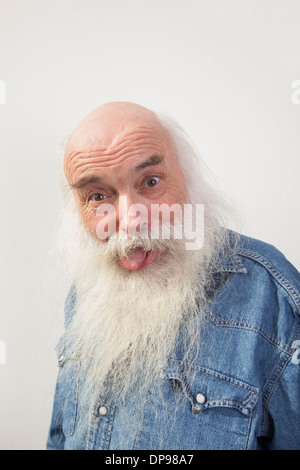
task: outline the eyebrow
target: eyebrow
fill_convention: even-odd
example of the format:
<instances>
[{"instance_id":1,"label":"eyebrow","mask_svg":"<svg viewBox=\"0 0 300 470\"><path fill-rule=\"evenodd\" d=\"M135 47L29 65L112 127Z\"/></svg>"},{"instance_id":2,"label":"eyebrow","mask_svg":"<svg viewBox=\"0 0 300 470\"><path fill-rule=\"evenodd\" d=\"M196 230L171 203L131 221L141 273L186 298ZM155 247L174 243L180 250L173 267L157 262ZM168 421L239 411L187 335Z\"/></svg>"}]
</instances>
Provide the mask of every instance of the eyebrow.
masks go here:
<instances>
[{"instance_id":1,"label":"eyebrow","mask_svg":"<svg viewBox=\"0 0 300 470\"><path fill-rule=\"evenodd\" d=\"M87 184L91 184L95 183L99 185L100 183L100 185L104 183L104 179L98 176L87 176L79 179L78 182L74 183L75 184L70 184L70 187L75 189L79 189L87 185ZM149 166L157 165L163 162L164 158L162 157L164 156L154 155L148 159L135 167L135 171L138 171L143 169Z\"/></svg>"},{"instance_id":2,"label":"eyebrow","mask_svg":"<svg viewBox=\"0 0 300 470\"><path fill-rule=\"evenodd\" d=\"M103 184L103 178L96 176L88 176L86 177L80 178L79 181L73 184L70 184L70 187L76 189L81 188L87 185L92 183Z\"/></svg>"},{"instance_id":3,"label":"eyebrow","mask_svg":"<svg viewBox=\"0 0 300 470\"><path fill-rule=\"evenodd\" d=\"M149 166L157 165L163 162L164 158L162 157L164 156L154 155L147 160L136 166L135 169L137 171L141 170Z\"/></svg>"}]
</instances>

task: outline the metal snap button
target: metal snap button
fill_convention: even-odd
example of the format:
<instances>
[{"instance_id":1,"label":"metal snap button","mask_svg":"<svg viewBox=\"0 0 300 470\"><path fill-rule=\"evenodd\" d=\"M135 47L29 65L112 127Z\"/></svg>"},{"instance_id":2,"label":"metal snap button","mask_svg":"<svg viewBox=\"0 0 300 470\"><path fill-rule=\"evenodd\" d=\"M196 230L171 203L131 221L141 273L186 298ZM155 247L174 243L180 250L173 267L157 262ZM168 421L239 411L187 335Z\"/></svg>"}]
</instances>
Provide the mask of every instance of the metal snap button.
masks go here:
<instances>
[{"instance_id":1,"label":"metal snap button","mask_svg":"<svg viewBox=\"0 0 300 470\"><path fill-rule=\"evenodd\" d=\"M202 404L203 404L206 402L206 398L205 395L201 394L203 393L199 393L196 395L196 399L197 403Z\"/></svg>"},{"instance_id":2,"label":"metal snap button","mask_svg":"<svg viewBox=\"0 0 300 470\"><path fill-rule=\"evenodd\" d=\"M99 413L101 416L105 416L106 415L108 411L106 406L100 406L99 409Z\"/></svg>"}]
</instances>

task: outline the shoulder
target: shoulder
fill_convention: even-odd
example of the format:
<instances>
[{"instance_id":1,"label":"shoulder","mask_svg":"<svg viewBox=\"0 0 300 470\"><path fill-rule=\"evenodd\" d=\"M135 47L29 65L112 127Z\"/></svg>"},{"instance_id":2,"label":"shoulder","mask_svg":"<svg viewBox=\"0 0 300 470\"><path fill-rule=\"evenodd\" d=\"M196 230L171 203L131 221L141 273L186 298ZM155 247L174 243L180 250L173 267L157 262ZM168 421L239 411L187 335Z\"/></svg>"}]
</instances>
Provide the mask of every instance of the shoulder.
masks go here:
<instances>
[{"instance_id":1,"label":"shoulder","mask_svg":"<svg viewBox=\"0 0 300 470\"><path fill-rule=\"evenodd\" d=\"M239 257L247 271L248 275L258 282L264 280L276 285L280 291L285 292L289 296L300 316L300 274L290 261L285 256L285 255L274 246L270 244L260 240L243 235L239 235L235 254Z\"/></svg>"},{"instance_id":2,"label":"shoulder","mask_svg":"<svg viewBox=\"0 0 300 470\"><path fill-rule=\"evenodd\" d=\"M297 270L276 247L259 240L229 231L231 243L218 271L219 276L223 274L224 281L216 291L209 310L208 316L215 325L220 326L251 331L259 334L273 344L285 350L290 349L300 330L300 275Z\"/></svg>"}]
</instances>

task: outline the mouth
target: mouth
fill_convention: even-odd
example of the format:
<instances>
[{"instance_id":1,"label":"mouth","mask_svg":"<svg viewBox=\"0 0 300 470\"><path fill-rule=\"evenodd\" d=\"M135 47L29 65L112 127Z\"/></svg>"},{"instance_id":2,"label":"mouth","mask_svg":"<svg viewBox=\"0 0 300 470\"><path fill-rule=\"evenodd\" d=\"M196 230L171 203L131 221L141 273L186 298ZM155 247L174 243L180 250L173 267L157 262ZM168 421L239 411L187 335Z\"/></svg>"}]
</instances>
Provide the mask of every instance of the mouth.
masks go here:
<instances>
[{"instance_id":1,"label":"mouth","mask_svg":"<svg viewBox=\"0 0 300 470\"><path fill-rule=\"evenodd\" d=\"M119 264L124 268L128 270L134 271L138 271L144 269L150 265L158 254L158 250L152 251L145 251L143 247L138 247L131 251L127 257L119 258Z\"/></svg>"}]
</instances>

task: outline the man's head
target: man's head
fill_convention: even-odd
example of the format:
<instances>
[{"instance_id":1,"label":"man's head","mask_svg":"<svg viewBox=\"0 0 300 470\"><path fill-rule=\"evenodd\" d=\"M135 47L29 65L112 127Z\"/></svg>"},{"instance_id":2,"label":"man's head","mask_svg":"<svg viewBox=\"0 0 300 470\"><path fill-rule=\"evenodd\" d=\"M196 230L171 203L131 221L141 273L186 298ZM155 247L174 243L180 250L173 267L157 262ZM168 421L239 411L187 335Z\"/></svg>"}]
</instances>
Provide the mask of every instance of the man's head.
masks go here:
<instances>
[{"instance_id":1,"label":"man's head","mask_svg":"<svg viewBox=\"0 0 300 470\"><path fill-rule=\"evenodd\" d=\"M135 104L119 102L101 106L87 116L74 131L65 148L64 169L67 182L66 205L60 241L76 292L76 313L66 334L66 340L72 345L74 356L80 359L85 375L83 409L94 405L108 378L114 390L122 391L122 396L125 401L135 383L148 387L173 349L182 326L186 329L190 352L198 341L198 331L194 331L191 320L207 305L207 291L218 264L218 254L227 247L227 236L220 226L220 218L223 214L223 205L203 177L198 165L197 157L183 132L173 121ZM152 217L155 206L164 204L168 207L176 206L182 209L184 205L197 203L205 205L205 215L203 222L204 243L200 250L192 251L186 249L184 238L176 237L173 230L171 237L163 237L165 226L175 228L179 219L182 226L188 222L173 213L166 225L160 216ZM132 206L140 208L139 224L132 233L131 226L133 214L130 210ZM103 207L107 209L105 237L99 237L99 226L104 217ZM157 223L160 237L153 239L151 229ZM115 224L110 224L112 216ZM127 237L114 236L122 234Z\"/></svg>"},{"instance_id":2,"label":"man's head","mask_svg":"<svg viewBox=\"0 0 300 470\"><path fill-rule=\"evenodd\" d=\"M128 233L133 220L133 207L143 206L144 210L139 224L150 231L152 216L151 206L165 204L170 207L174 204L181 205L188 201L187 191L171 137L163 127L154 113L141 106L131 103L117 102L101 106L87 116L75 130L66 147L64 166L66 178L73 191L79 213L84 224L89 231L96 236L99 232L99 223L104 216L100 217L99 209L108 205L112 208L110 216L105 218L108 227L107 236L111 236L110 225L116 233L121 230ZM137 248L128 256L119 260L123 267L132 270L144 269L159 255L159 251L147 251Z\"/></svg>"}]
</instances>

